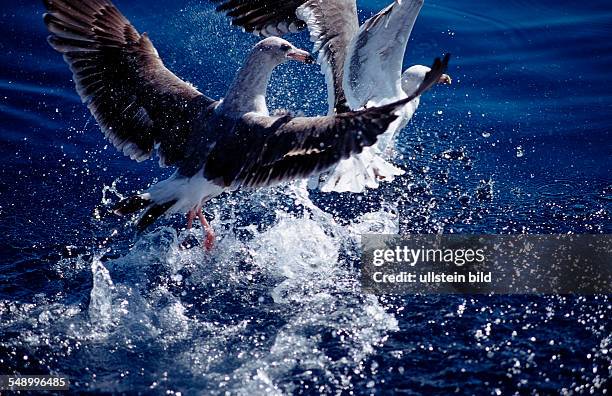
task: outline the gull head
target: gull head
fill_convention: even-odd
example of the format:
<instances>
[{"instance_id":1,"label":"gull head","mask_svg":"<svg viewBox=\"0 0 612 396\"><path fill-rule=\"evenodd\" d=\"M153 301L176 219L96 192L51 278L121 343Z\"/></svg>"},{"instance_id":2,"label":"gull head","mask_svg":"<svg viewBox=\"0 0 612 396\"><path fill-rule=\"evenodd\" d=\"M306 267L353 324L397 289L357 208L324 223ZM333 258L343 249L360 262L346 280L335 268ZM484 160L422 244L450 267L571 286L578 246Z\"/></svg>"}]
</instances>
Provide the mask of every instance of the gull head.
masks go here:
<instances>
[{"instance_id":1,"label":"gull head","mask_svg":"<svg viewBox=\"0 0 612 396\"><path fill-rule=\"evenodd\" d=\"M409 95L417 90L419 86L423 83L425 79L427 74L431 71L430 67L425 66L421 65L416 65L411 67L404 71L402 75L401 82L402 88L405 93ZM438 81L439 84L445 84L449 85L452 84L452 79L448 74L443 74Z\"/></svg>"},{"instance_id":2,"label":"gull head","mask_svg":"<svg viewBox=\"0 0 612 396\"><path fill-rule=\"evenodd\" d=\"M254 52L261 56L268 58L272 63L281 64L290 60L295 60L303 63L312 64L316 62L315 60L309 52L299 49L287 41L277 37L271 37L263 40L255 45Z\"/></svg>"}]
</instances>

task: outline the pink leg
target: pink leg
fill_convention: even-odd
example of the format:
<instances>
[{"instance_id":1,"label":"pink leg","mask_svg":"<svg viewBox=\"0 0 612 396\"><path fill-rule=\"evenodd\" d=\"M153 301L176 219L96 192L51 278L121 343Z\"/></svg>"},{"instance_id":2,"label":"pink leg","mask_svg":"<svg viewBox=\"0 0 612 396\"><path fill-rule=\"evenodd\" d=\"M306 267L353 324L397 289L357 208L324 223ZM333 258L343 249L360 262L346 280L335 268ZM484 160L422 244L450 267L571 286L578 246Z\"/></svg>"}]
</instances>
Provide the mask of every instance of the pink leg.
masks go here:
<instances>
[{"instance_id":1,"label":"pink leg","mask_svg":"<svg viewBox=\"0 0 612 396\"><path fill-rule=\"evenodd\" d=\"M204 229L205 234L205 238L204 245L205 249L209 251L214 247L215 237L214 231L203 215L202 209L201 208L197 211L197 215Z\"/></svg>"},{"instance_id":2,"label":"pink leg","mask_svg":"<svg viewBox=\"0 0 612 396\"><path fill-rule=\"evenodd\" d=\"M187 217L187 222L186 229L189 230L193 227L193 221L196 215L196 211L192 210L188 212Z\"/></svg>"}]
</instances>

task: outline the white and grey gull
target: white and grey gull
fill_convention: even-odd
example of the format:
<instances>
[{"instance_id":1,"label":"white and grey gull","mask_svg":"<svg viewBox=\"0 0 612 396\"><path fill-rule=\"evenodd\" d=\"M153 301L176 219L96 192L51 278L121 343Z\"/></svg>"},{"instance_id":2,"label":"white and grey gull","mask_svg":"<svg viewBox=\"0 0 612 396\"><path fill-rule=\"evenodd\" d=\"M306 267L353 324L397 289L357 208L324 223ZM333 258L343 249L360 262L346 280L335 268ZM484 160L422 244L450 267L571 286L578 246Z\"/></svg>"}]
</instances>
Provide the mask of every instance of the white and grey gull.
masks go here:
<instances>
[{"instance_id":1,"label":"white and grey gull","mask_svg":"<svg viewBox=\"0 0 612 396\"><path fill-rule=\"evenodd\" d=\"M378 106L407 98L423 81L431 68L417 64L402 71L404 56L410 36L423 4L423 0L396 0L359 27L356 0L210 0L218 4L217 11L225 13L232 19L232 23L260 36L281 36L307 27L327 83L329 114ZM390 181L404 172L387 161L387 153L393 147L394 137L410 120L419 106L420 97L416 97L406 106L401 109L400 116L380 138L377 144L339 163L321 179L317 177L311 185L324 191L349 192L359 193L368 188L377 188L381 180ZM437 82L445 84L451 84L451 78L444 73Z\"/></svg>"},{"instance_id":2,"label":"white and grey gull","mask_svg":"<svg viewBox=\"0 0 612 396\"><path fill-rule=\"evenodd\" d=\"M165 67L147 34L140 34L109 0L44 0L47 10L44 20L51 34L48 40L51 46L62 54L72 72L77 91L95 118L103 132L116 148L134 160L143 161L158 153L160 165L176 167L176 171L170 178L153 185L143 193L124 200L117 205L116 212L123 215L144 211L136 226L141 232L165 214L186 212L188 229L196 216L202 223L206 234L205 247L212 247L215 235L202 212L202 205L225 192L245 188L263 187L319 173L372 145L398 117L396 113L411 100L435 84L447 68L447 61L436 60L428 76L411 97L383 106L319 117L295 117L289 114L277 116L270 115L265 99L271 73L276 66L290 59L312 63L310 54L279 38L268 38L255 45L223 100L213 100L179 78Z\"/></svg>"}]
</instances>

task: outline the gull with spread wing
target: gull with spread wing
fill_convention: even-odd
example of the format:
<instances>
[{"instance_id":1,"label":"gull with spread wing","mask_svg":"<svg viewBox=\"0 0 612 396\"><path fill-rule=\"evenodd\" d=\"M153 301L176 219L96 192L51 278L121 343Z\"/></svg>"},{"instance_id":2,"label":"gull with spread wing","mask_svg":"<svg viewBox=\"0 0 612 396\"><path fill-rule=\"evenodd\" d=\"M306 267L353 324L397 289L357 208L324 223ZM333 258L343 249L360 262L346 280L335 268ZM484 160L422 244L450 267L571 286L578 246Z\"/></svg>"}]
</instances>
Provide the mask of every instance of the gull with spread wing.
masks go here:
<instances>
[{"instance_id":1,"label":"gull with spread wing","mask_svg":"<svg viewBox=\"0 0 612 396\"><path fill-rule=\"evenodd\" d=\"M409 97L425 79L431 68L420 65L415 65L402 72L403 60L408 41L417 18L423 5L423 0L397 0L359 27L356 0L210 0L218 5L217 10L225 13L232 18L232 23L242 27L247 31L264 36L278 36L308 28L318 56L318 61L326 78L328 92L329 114L383 105ZM388 151L392 148L395 134L405 126L415 113L421 97L417 97L400 110L399 117L379 139L378 143L359 154L342 161L320 179L316 177L310 187L319 187L322 191L353 192L362 192L367 188L377 188L380 181L390 181L404 172L386 161ZM452 79L444 73L439 79L439 83L450 84Z\"/></svg>"},{"instance_id":2,"label":"gull with spread wing","mask_svg":"<svg viewBox=\"0 0 612 396\"><path fill-rule=\"evenodd\" d=\"M435 84L445 71L448 62L437 59L427 78L410 97L383 106L319 117L270 116L265 98L271 74L276 66L291 59L309 63L314 62L309 53L301 50L281 38L267 38L255 45L223 100L213 100L179 78L165 67L147 34L140 34L109 0L43 0L47 10L43 20L51 34L48 40L51 46L63 55L72 72L77 91L106 136L116 148L134 160L143 161L158 153L160 165L176 167L176 172L170 178L153 185L147 191L118 203L115 212L123 215L144 211L136 225L141 232L165 214L186 212L188 229L196 217L201 221L206 234L205 247L212 248L214 235L202 212L202 204L223 193L243 188L259 188L316 174L376 143L378 136L384 134L406 104Z\"/></svg>"}]
</instances>

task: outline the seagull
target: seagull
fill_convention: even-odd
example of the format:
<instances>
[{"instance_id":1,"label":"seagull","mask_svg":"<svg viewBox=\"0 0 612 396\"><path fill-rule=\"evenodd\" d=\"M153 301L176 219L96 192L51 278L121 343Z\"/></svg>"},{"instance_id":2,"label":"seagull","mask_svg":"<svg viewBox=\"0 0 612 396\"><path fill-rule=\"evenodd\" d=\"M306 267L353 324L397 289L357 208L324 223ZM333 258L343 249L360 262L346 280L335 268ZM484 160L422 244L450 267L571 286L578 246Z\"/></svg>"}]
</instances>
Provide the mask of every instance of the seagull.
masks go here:
<instances>
[{"instance_id":1,"label":"seagull","mask_svg":"<svg viewBox=\"0 0 612 396\"><path fill-rule=\"evenodd\" d=\"M417 89L430 71L430 67L415 65L402 72L402 63L409 38L423 4L423 0L397 0L359 27L356 0L210 0L218 5L216 9L232 18L232 24L243 27L246 31L266 37L280 36L307 28L327 83L328 93L329 114L380 106L404 99ZM326 191L362 193L367 188L377 188L381 180L390 181L404 172L385 160L386 154L392 149L395 134L405 126L415 113L421 98L417 97L401 110L399 117L379 139L377 144L339 163L321 179L317 176L311 180L310 187ZM443 73L438 82L442 84L451 84L451 77Z\"/></svg>"},{"instance_id":2,"label":"seagull","mask_svg":"<svg viewBox=\"0 0 612 396\"><path fill-rule=\"evenodd\" d=\"M254 46L223 99L213 100L182 80L165 67L147 34L140 34L109 0L43 0L47 10L43 20L51 34L48 40L53 49L61 53L72 72L76 90L93 115L105 136L119 151L139 162L151 158L156 151L161 166L177 168L170 178L153 185L142 193L119 202L115 209L116 214L125 215L143 211L137 223L138 232L142 232L162 216L174 213L187 213L187 229L191 228L196 217L201 221L205 235L204 248L212 249L215 238L214 232L201 211L207 201L224 193L240 189L265 187L322 172L342 160L376 143L377 138L398 118L396 113L411 100L435 84L449 63L437 59L428 77L418 88L411 97L383 106L319 117L300 117L289 114L270 115L265 99L270 77L275 67L289 60L315 63L310 54L277 37L266 38Z\"/></svg>"}]
</instances>

